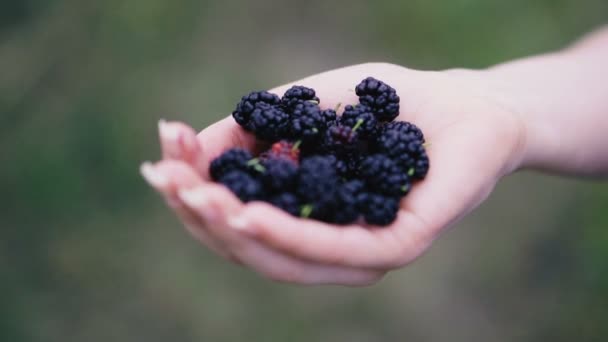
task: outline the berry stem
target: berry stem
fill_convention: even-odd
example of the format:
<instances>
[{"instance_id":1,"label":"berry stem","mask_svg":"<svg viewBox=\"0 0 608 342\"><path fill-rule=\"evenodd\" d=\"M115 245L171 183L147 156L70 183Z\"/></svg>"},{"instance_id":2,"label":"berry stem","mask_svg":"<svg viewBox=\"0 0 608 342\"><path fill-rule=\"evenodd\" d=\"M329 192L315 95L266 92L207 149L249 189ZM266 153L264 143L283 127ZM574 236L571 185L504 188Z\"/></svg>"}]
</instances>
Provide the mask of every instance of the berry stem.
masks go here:
<instances>
[{"instance_id":1,"label":"berry stem","mask_svg":"<svg viewBox=\"0 0 608 342\"><path fill-rule=\"evenodd\" d=\"M264 166L260 164L260 162L259 158L253 158L247 162L247 166L251 167L258 172L263 173L267 172Z\"/></svg>"},{"instance_id":2,"label":"berry stem","mask_svg":"<svg viewBox=\"0 0 608 342\"><path fill-rule=\"evenodd\" d=\"M340 108L342 104L340 101L335 107L334 109L335 113L336 111L337 113Z\"/></svg>"},{"instance_id":3,"label":"berry stem","mask_svg":"<svg viewBox=\"0 0 608 342\"><path fill-rule=\"evenodd\" d=\"M307 218L311 215L314 208L312 204L307 204L302 206L300 212L300 216L303 218Z\"/></svg>"},{"instance_id":4,"label":"berry stem","mask_svg":"<svg viewBox=\"0 0 608 342\"><path fill-rule=\"evenodd\" d=\"M408 176L410 176L410 177L414 175L415 171L415 170L412 166L407 172Z\"/></svg>"},{"instance_id":5,"label":"berry stem","mask_svg":"<svg viewBox=\"0 0 608 342\"><path fill-rule=\"evenodd\" d=\"M426 148L430 147L432 144L430 142L426 142L421 145L425 148Z\"/></svg>"},{"instance_id":6,"label":"berry stem","mask_svg":"<svg viewBox=\"0 0 608 342\"><path fill-rule=\"evenodd\" d=\"M320 101L314 100L308 100L307 102L315 104L317 104L318 106L319 102Z\"/></svg>"},{"instance_id":7,"label":"berry stem","mask_svg":"<svg viewBox=\"0 0 608 342\"><path fill-rule=\"evenodd\" d=\"M355 132L357 129L361 127L364 122L364 120L362 119L358 119L355 125L352 129L352 132Z\"/></svg>"},{"instance_id":8,"label":"berry stem","mask_svg":"<svg viewBox=\"0 0 608 342\"><path fill-rule=\"evenodd\" d=\"M293 145L291 149L293 151L294 151L298 150L302 142L302 140L297 140Z\"/></svg>"},{"instance_id":9,"label":"berry stem","mask_svg":"<svg viewBox=\"0 0 608 342\"><path fill-rule=\"evenodd\" d=\"M401 191L405 193L409 191L410 187L410 185L408 184L404 185L400 188Z\"/></svg>"}]
</instances>

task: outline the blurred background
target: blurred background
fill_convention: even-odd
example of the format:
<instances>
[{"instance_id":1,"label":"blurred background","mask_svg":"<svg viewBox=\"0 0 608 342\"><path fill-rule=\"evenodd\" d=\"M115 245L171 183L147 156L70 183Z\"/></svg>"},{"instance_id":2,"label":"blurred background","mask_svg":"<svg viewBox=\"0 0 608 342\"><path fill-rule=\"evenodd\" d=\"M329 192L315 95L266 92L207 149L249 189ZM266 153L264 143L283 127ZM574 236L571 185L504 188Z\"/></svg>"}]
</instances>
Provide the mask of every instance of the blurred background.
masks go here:
<instances>
[{"instance_id":1,"label":"blurred background","mask_svg":"<svg viewBox=\"0 0 608 342\"><path fill-rule=\"evenodd\" d=\"M229 113L241 95L253 89L265 89L331 68L368 61L385 61L426 69L460 67L481 68L506 60L559 48L608 20L608 2L601 0L306 1L116 0L4 0L0 2L0 268L0 341L481 341L608 341L608 184L527 173L516 174L502 182L488 202L441 238L425 256L406 269L391 274L375 287L353 289L334 287L308 288L276 284L215 257L187 235L157 195L142 180L137 171L141 161L158 159L157 119L183 120L200 129Z\"/></svg>"}]
</instances>

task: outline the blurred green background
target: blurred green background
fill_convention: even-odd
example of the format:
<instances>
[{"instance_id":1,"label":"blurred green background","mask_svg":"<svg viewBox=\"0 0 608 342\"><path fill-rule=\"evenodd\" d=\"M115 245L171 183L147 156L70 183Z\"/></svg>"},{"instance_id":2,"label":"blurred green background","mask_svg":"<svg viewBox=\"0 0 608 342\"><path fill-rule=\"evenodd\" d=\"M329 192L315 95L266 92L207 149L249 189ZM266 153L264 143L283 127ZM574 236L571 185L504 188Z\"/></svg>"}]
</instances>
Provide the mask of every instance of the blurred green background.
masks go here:
<instances>
[{"instance_id":1,"label":"blurred green background","mask_svg":"<svg viewBox=\"0 0 608 342\"><path fill-rule=\"evenodd\" d=\"M156 194L146 186L137 172L140 162L158 158L156 123L159 118L185 121L200 129L230 112L240 95L252 89L267 88L328 69L368 61L388 61L417 68L484 67L509 59L559 48L608 20L608 2L601 0L308 1L30 0L4 0L0 2L0 192L0 341L571 341L608 341L608 184L521 173L503 181L489 201L438 241L429 253L409 268L391 274L375 287L356 289L333 287L308 288L276 284L213 256L186 234Z\"/></svg>"}]
</instances>

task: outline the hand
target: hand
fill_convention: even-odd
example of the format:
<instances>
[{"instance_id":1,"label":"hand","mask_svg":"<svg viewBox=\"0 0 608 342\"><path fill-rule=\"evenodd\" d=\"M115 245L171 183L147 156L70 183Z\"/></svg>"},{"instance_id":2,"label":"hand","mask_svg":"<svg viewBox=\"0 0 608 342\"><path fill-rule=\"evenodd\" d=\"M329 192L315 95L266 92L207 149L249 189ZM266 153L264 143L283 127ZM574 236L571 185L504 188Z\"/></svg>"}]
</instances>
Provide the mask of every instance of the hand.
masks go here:
<instances>
[{"instance_id":1,"label":"hand","mask_svg":"<svg viewBox=\"0 0 608 342\"><path fill-rule=\"evenodd\" d=\"M452 70L441 72L416 71L389 64L374 63L354 66L322 73L293 83L314 88L321 100L321 108L332 108L339 104L353 104L358 102L353 87L366 76L373 76L393 86L401 98L401 112L397 120L411 121L420 127L430 145L427 149L431 165L428 175L423 181L415 184L410 194L404 198L396 221L388 227L372 228L355 225L336 226L312 220L293 217L265 203L257 202L243 204L223 186L210 181L208 172L209 162L230 147L238 147L256 150L254 137L245 132L229 117L207 128L197 135L191 128L181 123L159 123L163 160L155 164L145 163L142 167L143 176L162 194L190 232L204 244L221 256L249 267L273 280L303 284L338 284L356 286L374 284L388 271L402 267L420 256L443 231L479 205L490 193L499 179L519 167L525 150L525 126L520 118L496 101L485 88L482 72ZM291 84L271 90L280 96Z\"/></svg>"}]
</instances>

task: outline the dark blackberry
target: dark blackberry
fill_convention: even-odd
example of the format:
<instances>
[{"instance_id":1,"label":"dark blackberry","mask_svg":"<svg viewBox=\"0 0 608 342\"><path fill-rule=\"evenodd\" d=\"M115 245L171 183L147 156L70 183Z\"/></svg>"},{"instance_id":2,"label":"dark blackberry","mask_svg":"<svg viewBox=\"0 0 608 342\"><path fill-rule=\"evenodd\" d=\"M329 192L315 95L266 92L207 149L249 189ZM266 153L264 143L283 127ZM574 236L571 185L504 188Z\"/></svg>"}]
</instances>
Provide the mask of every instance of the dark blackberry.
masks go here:
<instances>
[{"instance_id":1,"label":"dark blackberry","mask_svg":"<svg viewBox=\"0 0 608 342\"><path fill-rule=\"evenodd\" d=\"M259 139L271 142L279 140L286 137L288 131L289 115L278 107L270 105L266 103L257 103L254 109L251 113L249 123L250 129Z\"/></svg>"},{"instance_id":2,"label":"dark blackberry","mask_svg":"<svg viewBox=\"0 0 608 342\"><path fill-rule=\"evenodd\" d=\"M265 152L261 154L260 159L275 158L281 158L288 159L294 162L296 165L299 164L300 154L300 143L296 143L289 141L285 140L281 140L273 144L270 149Z\"/></svg>"},{"instance_id":3,"label":"dark blackberry","mask_svg":"<svg viewBox=\"0 0 608 342\"><path fill-rule=\"evenodd\" d=\"M424 143L425 141L424 136L421 130L417 126L412 123L404 121L395 121L384 124L378 132L380 134L385 131L392 130L396 130L408 134L412 134L416 136L420 140Z\"/></svg>"},{"instance_id":4,"label":"dark blackberry","mask_svg":"<svg viewBox=\"0 0 608 342\"><path fill-rule=\"evenodd\" d=\"M346 179L352 179L357 177L359 164L364 157L358 154L348 154L340 157L336 157L335 155L329 155L334 159L335 167L336 171L341 178Z\"/></svg>"},{"instance_id":5,"label":"dark blackberry","mask_svg":"<svg viewBox=\"0 0 608 342\"><path fill-rule=\"evenodd\" d=\"M332 223L343 224L348 224L357 221L360 215L360 211L358 203L358 196L364 191L365 187L363 182L359 180L352 180L339 186L336 192L336 198L334 202L334 207L332 211L332 215L329 217L328 221Z\"/></svg>"},{"instance_id":6,"label":"dark blackberry","mask_svg":"<svg viewBox=\"0 0 608 342\"><path fill-rule=\"evenodd\" d=\"M374 193L362 193L358 195L357 200L362 214L365 220L369 224L383 226L389 225L391 223L396 219L399 209L399 199L397 198Z\"/></svg>"},{"instance_id":7,"label":"dark blackberry","mask_svg":"<svg viewBox=\"0 0 608 342\"><path fill-rule=\"evenodd\" d=\"M340 124L351 127L355 131L363 138L365 138L374 134L377 128L378 121L370 108L363 105L357 105L355 106L347 105L340 119Z\"/></svg>"},{"instance_id":8,"label":"dark blackberry","mask_svg":"<svg viewBox=\"0 0 608 342\"><path fill-rule=\"evenodd\" d=\"M341 156L346 156L355 153L358 149L360 140L357 131L353 131L352 127L340 124L334 124L328 128L324 135L324 139L322 143L322 148L324 152Z\"/></svg>"},{"instance_id":9,"label":"dark blackberry","mask_svg":"<svg viewBox=\"0 0 608 342\"><path fill-rule=\"evenodd\" d=\"M335 168L335 160L328 156L314 156L301 160L296 188L296 194L304 201L302 202L312 206L312 217L319 218L324 216L326 210L335 198L335 193L340 181Z\"/></svg>"},{"instance_id":10,"label":"dark blackberry","mask_svg":"<svg viewBox=\"0 0 608 342\"><path fill-rule=\"evenodd\" d=\"M323 116L328 127L333 124L334 124L337 119L337 115L335 110L331 109L326 109L321 112L322 116Z\"/></svg>"},{"instance_id":11,"label":"dark blackberry","mask_svg":"<svg viewBox=\"0 0 608 342\"><path fill-rule=\"evenodd\" d=\"M326 117L320 109L318 105L307 102L303 102L296 105L296 109L292 113L292 118L290 122L290 138L295 139L300 139L305 142L309 142L320 137L322 137L327 128L327 124Z\"/></svg>"},{"instance_id":12,"label":"dark blackberry","mask_svg":"<svg viewBox=\"0 0 608 342\"><path fill-rule=\"evenodd\" d=\"M300 201L296 195L288 192L285 192L274 196L269 199L269 203L285 211L294 216L300 216L301 210L301 205Z\"/></svg>"},{"instance_id":13,"label":"dark blackberry","mask_svg":"<svg viewBox=\"0 0 608 342\"><path fill-rule=\"evenodd\" d=\"M286 91L281 99L282 104L288 111L293 108L298 104L304 102L313 102L317 104L319 103L319 99L320 98L316 97L315 90L313 89L302 86L297 86L293 86Z\"/></svg>"},{"instance_id":14,"label":"dark blackberry","mask_svg":"<svg viewBox=\"0 0 608 342\"><path fill-rule=\"evenodd\" d=\"M225 152L221 155L212 161L210 167L210 174L212 178L217 181L223 176L230 171L239 170L243 171L248 169L247 163L253 158L251 154L247 151L242 149L237 148L233 148Z\"/></svg>"},{"instance_id":15,"label":"dark blackberry","mask_svg":"<svg viewBox=\"0 0 608 342\"><path fill-rule=\"evenodd\" d=\"M280 158L269 158L263 160L260 162L263 168L263 172L261 173L260 178L267 192L272 193L277 193L294 190L295 182L297 178L298 168L294 162L288 159Z\"/></svg>"},{"instance_id":16,"label":"dark blackberry","mask_svg":"<svg viewBox=\"0 0 608 342\"><path fill-rule=\"evenodd\" d=\"M252 132L251 121L251 115L255 108L257 103L265 103L269 105L275 106L280 104L280 99L277 95L270 93L266 91L254 91L247 95L242 97L241 101L237 105L235 109L232 114L236 122L247 130Z\"/></svg>"},{"instance_id":17,"label":"dark blackberry","mask_svg":"<svg viewBox=\"0 0 608 342\"><path fill-rule=\"evenodd\" d=\"M229 172L220 178L219 182L224 185L236 195L241 201L246 202L263 199L264 191L263 187L260 181L244 171L235 170Z\"/></svg>"},{"instance_id":18,"label":"dark blackberry","mask_svg":"<svg viewBox=\"0 0 608 342\"><path fill-rule=\"evenodd\" d=\"M374 150L389 157L394 160L414 179L423 179L428 171L429 161L424 148L423 137L416 132L420 131L412 127L407 128L403 124L398 127L393 129L385 127L374 143Z\"/></svg>"},{"instance_id":19,"label":"dark blackberry","mask_svg":"<svg viewBox=\"0 0 608 342\"><path fill-rule=\"evenodd\" d=\"M369 156L362 160L359 166L359 176L364 180L371 191L390 196L404 196L410 189L410 180L405 170L399 167L397 163L387 156L382 154L375 154Z\"/></svg>"},{"instance_id":20,"label":"dark blackberry","mask_svg":"<svg viewBox=\"0 0 608 342\"><path fill-rule=\"evenodd\" d=\"M359 98L360 103L371 108L379 121L392 121L399 115L399 106L400 98L396 93L395 89L383 82L372 77L368 77L356 86L355 91Z\"/></svg>"}]
</instances>

